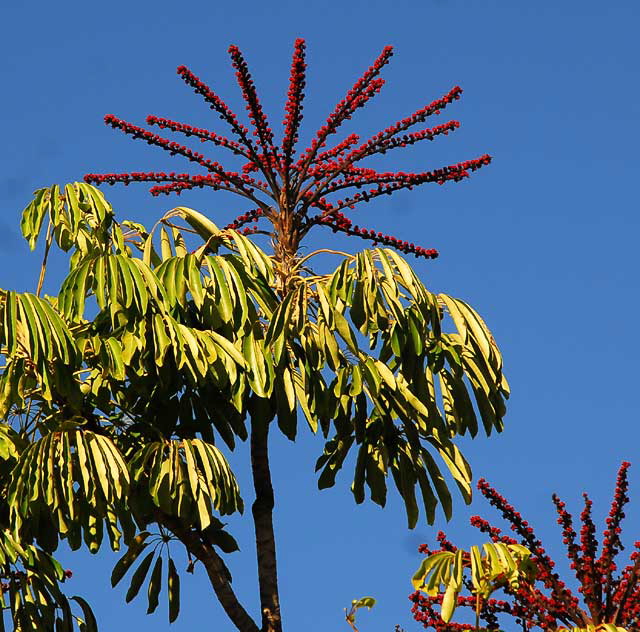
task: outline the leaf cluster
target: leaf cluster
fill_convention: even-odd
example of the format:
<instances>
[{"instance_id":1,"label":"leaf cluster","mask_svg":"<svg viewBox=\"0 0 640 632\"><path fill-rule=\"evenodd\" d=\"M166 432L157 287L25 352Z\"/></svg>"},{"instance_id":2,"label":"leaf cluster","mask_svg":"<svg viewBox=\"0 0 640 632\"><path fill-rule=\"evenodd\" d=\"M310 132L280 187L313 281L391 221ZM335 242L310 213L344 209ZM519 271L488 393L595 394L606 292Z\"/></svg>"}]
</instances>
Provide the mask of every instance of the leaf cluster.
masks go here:
<instances>
[{"instance_id":1,"label":"leaf cluster","mask_svg":"<svg viewBox=\"0 0 640 632\"><path fill-rule=\"evenodd\" d=\"M508 585L511 590L517 591L522 577L532 579L535 575L535 569L530 560L531 552L524 546L517 544L507 544L500 542L487 542L482 545L482 553L478 546L472 546L469 552L460 549L453 551L440 551L425 558L412 578L414 589L423 591L432 597L444 592L441 604L440 618L446 623L450 622L457 606L458 597L465 586L464 577L465 568L469 571L469 589L476 599L476 617L483 603L499 587Z\"/></svg>"}]
</instances>

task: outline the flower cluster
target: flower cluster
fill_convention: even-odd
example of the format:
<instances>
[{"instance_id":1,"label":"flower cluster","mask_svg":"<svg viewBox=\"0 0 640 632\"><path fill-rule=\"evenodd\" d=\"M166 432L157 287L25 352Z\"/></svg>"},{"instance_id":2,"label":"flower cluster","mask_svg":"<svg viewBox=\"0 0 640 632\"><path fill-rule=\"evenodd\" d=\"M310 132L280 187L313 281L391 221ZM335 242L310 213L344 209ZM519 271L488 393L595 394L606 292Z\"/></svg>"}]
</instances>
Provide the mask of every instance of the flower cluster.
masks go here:
<instances>
[{"instance_id":1,"label":"flower cluster","mask_svg":"<svg viewBox=\"0 0 640 632\"><path fill-rule=\"evenodd\" d=\"M282 145L285 163L288 168L291 164L293 151L298 139L298 130L303 117L302 112L303 107L302 102L304 95L304 89L306 84L305 41L299 38L295 42L290 74L289 88L285 108L286 115L283 121L284 131L284 135Z\"/></svg>"},{"instance_id":2,"label":"flower cluster","mask_svg":"<svg viewBox=\"0 0 640 632\"><path fill-rule=\"evenodd\" d=\"M285 241L294 256L301 240L313 226L327 226L334 231L376 242L419 257L434 258L437 252L379 232L353 225L341 212L381 196L428 183L458 182L491 161L488 155L432 170L414 173L386 172L359 166L363 159L454 132L461 124L454 120L422 129L411 130L459 99L462 91L459 86L362 142L357 134L350 134L332 146L327 146L330 137L337 133L342 124L380 92L385 82L379 75L394 53L391 47L385 47L377 58L333 109L306 149L296 154L303 109L306 81L305 41L297 38L294 45L284 117L282 142L276 146L274 135L260 101L248 66L238 47L230 46L229 51L252 130L242 124L228 105L207 85L183 65L178 68L177 73L208 105L230 129L232 138L166 118L147 116L147 124L226 149L244 162L237 170L231 170L190 148L111 115L105 117L106 123L132 137L159 147L173 155L180 155L204 170L199 174L153 172L86 174L85 181L96 184L108 183L153 182L152 195L177 193L203 186L235 193L247 199L252 207L261 211L240 214L229 226L239 227L262 218L271 223L274 242ZM285 230L297 233L282 238ZM340 199L336 198L344 189L347 193ZM260 174L256 180L248 174Z\"/></svg>"},{"instance_id":3,"label":"flower cluster","mask_svg":"<svg viewBox=\"0 0 640 632\"><path fill-rule=\"evenodd\" d=\"M246 62L241 52L237 46L231 45L228 50L232 60L232 64L236 71L236 77L246 104L246 109L254 128L254 136L258 137L260 146L264 154L276 153L273 144L273 134L258 98L253 81Z\"/></svg>"},{"instance_id":4,"label":"flower cluster","mask_svg":"<svg viewBox=\"0 0 640 632\"><path fill-rule=\"evenodd\" d=\"M438 250L432 249L426 249L409 242L398 239L392 236L366 229L353 224L351 220L338 211L333 211L330 216L319 216L315 221L320 224L330 226L334 232L340 231L348 235L352 235L357 236L363 239L372 241L374 246L380 244L392 247L401 252L433 259L439 256Z\"/></svg>"},{"instance_id":5,"label":"flower cluster","mask_svg":"<svg viewBox=\"0 0 640 632\"><path fill-rule=\"evenodd\" d=\"M249 223L253 222L257 222L262 217L264 213L261 208L257 208L249 211L239 216L232 222L228 224L223 228L237 230L243 226Z\"/></svg>"},{"instance_id":6,"label":"flower cluster","mask_svg":"<svg viewBox=\"0 0 640 632\"><path fill-rule=\"evenodd\" d=\"M618 574L615 559L623 548L620 538L620 524L625 515L623 509L628 500L628 462L623 462L619 470L611 509L607 518L600 557L597 556L598 545L591 515L592 503L585 493L585 505L581 515L582 525L579 538L565 504L555 494L553 498L569 560L578 582L582 601L572 593L553 570L555 565L542 546L528 522L493 488L482 478L478 483L478 488L492 506L498 510L519 540L503 534L501 530L478 516L471 517L471 524L490 537L491 541L512 544L519 542L532 552L531 559L537 570L534 580L521 579L517 589L504 585L506 600L488 599L481 604L479 617L484 623L482 630L498 630L500 617L509 616L524 630L536 627L546 631L561 627L587 627L591 625L610 624L630 630L638 629L640 622L640 541L636 542L629 564ZM440 617L435 607L442 602L442 596L432 597L416 592L410 595L414 619L427 628L432 628L440 632L452 632L469 628L469 624L445 623ZM442 532L437 536L441 551L456 551ZM475 609L477 605L476 597L462 597L458 597L458 605ZM418 551L428 555L434 553L425 544ZM472 590L472 585L467 581L467 589Z\"/></svg>"},{"instance_id":7,"label":"flower cluster","mask_svg":"<svg viewBox=\"0 0 640 632\"><path fill-rule=\"evenodd\" d=\"M187 124L176 122L169 119L149 115L146 119L147 125L155 125L162 129L166 128L172 131L183 133L186 137L194 136L200 138L201 143L209 141L216 145L224 147L232 151L234 154L246 157L247 155L242 146L238 143L205 129L196 128ZM107 121L109 125L112 121Z\"/></svg>"}]
</instances>

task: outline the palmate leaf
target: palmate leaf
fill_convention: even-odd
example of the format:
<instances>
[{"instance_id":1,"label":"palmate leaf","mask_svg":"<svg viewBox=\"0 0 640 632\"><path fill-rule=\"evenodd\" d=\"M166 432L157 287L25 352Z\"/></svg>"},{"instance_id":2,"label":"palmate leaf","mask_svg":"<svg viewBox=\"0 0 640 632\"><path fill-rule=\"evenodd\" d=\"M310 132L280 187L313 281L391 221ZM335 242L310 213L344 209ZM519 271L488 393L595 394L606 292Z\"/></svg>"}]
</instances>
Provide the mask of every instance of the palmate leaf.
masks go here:
<instances>
[{"instance_id":1,"label":"palmate leaf","mask_svg":"<svg viewBox=\"0 0 640 632\"><path fill-rule=\"evenodd\" d=\"M0 290L0 351L11 360L26 359L32 368L32 371L42 383L44 397L50 400L52 396L51 388L55 388L76 401L79 396L78 385L74 383L71 373L77 367L80 355L73 336L66 321L49 302L30 293L20 293Z\"/></svg>"},{"instance_id":2,"label":"palmate leaf","mask_svg":"<svg viewBox=\"0 0 640 632\"><path fill-rule=\"evenodd\" d=\"M236 479L225 457L216 447L198 439L150 442L133 455L130 465L132 479L136 481L137 486L145 489L154 505L170 516L176 516L190 523L198 523L201 529L206 529L212 523L214 510L224 515L243 510L243 504Z\"/></svg>"},{"instance_id":3,"label":"palmate leaf","mask_svg":"<svg viewBox=\"0 0 640 632\"><path fill-rule=\"evenodd\" d=\"M35 248L45 217L52 212L52 206L56 204L57 200L58 188L54 186L49 188L41 188L34 192L34 198L22 212L21 227L22 234L28 242L31 250Z\"/></svg>"},{"instance_id":4,"label":"palmate leaf","mask_svg":"<svg viewBox=\"0 0 640 632\"><path fill-rule=\"evenodd\" d=\"M132 601L140 592L143 586L147 580L147 614L154 613L159 604L159 596L162 589L163 565L167 571L167 592L169 611L169 621L174 622L179 614L180 604L180 579L174 562L170 554L166 555L166 566L163 562L162 546L165 542L164 536L156 536L149 539L150 533L142 532L131 542L128 550L115 566L111 578L112 586L116 586L138 559L142 558L132 575L125 598L127 602ZM224 535L235 544L234 539L221 529L222 524L214 518L212 526L213 532ZM211 529L206 529L207 537L211 537ZM153 543L153 549L148 552L147 547ZM232 550L237 550L237 546L228 548ZM219 546L218 542L214 543Z\"/></svg>"},{"instance_id":5,"label":"palmate leaf","mask_svg":"<svg viewBox=\"0 0 640 632\"><path fill-rule=\"evenodd\" d=\"M35 249L45 218L50 223L58 246L66 252L74 247L84 256L100 245L100 241L105 235L100 233L106 231L111 227L113 212L101 191L83 182L74 182L61 188L57 185L40 189L34 193L34 198L22 213L21 230L31 249ZM77 263L78 257L71 263Z\"/></svg>"},{"instance_id":6,"label":"palmate leaf","mask_svg":"<svg viewBox=\"0 0 640 632\"><path fill-rule=\"evenodd\" d=\"M126 573L138 559L142 558L131 577L125 599L127 604L137 597L146 581L147 584L147 614L154 613L159 604L159 596L162 588L163 564L162 545L164 541L163 536L157 536L152 539L154 546L149 552L147 548L151 542L146 542L150 534L147 532L143 532L133 540L127 552L118 562L114 568L111 580L113 586L117 585ZM178 573L171 555L167 555L167 591L170 622L174 622L179 613L180 595L180 582Z\"/></svg>"},{"instance_id":7,"label":"palmate leaf","mask_svg":"<svg viewBox=\"0 0 640 632\"><path fill-rule=\"evenodd\" d=\"M260 249L250 240L239 232L229 229L221 230L207 217L195 210L185 207L176 207L163 216L158 223L165 222L177 217L185 220L193 230L195 230L205 243L205 249L215 250L222 245L237 251L251 276L260 276L266 280L268 285L272 285L274 277L272 259ZM152 239L153 230L148 239Z\"/></svg>"},{"instance_id":8,"label":"palmate leaf","mask_svg":"<svg viewBox=\"0 0 640 632\"><path fill-rule=\"evenodd\" d=\"M158 366L164 365L169 351L171 360L180 371L193 383L202 383L206 377L223 387L230 382L234 382L245 365L245 360L240 350L227 338L217 332L198 329L184 325L168 314L155 314L153 321L153 327L155 354L154 361ZM149 367L151 374L156 373Z\"/></svg>"},{"instance_id":9,"label":"palmate leaf","mask_svg":"<svg viewBox=\"0 0 640 632\"><path fill-rule=\"evenodd\" d=\"M165 261L173 256L184 257L187 253L181 231L176 229L172 221L178 218L185 220L190 227L200 236L205 243L196 253L199 257L207 251L216 252L222 246L238 253L243 265L251 277L262 277L270 287L274 279L273 262L271 258L246 237L240 233L230 229L220 230L212 221L202 214L192 209L185 207L176 207L163 215L152 230L145 237L143 246L144 260L150 266L152 262L152 254L155 250L153 243L155 227L161 225L161 246L162 260ZM171 237L164 226L171 226Z\"/></svg>"},{"instance_id":10,"label":"palmate leaf","mask_svg":"<svg viewBox=\"0 0 640 632\"><path fill-rule=\"evenodd\" d=\"M225 309L220 309L216 301L219 288L231 289L234 296L241 296L244 303L241 329L257 320L254 308L248 309L247 291L232 266L222 262L219 267L234 275L237 281L216 283L202 275L192 255L171 258L161 264L159 278L139 260L120 255L108 254L93 260L88 259L81 265L92 269L85 275L82 268L71 274L63 285L59 303L71 318L79 319L84 307L84 297L93 291L111 319L113 335L83 338L84 362L108 370L104 378L119 381L130 375L129 367L140 376L155 376L159 367L172 364L193 384L202 384L206 378L221 386L235 382L239 371L245 366L240 340L234 327L220 334L212 328L222 320L217 315ZM186 302L186 291L200 298L194 302L200 303L202 323L192 323L194 314ZM79 293L74 286L76 275L88 279L87 286ZM150 326L153 333L152 355L148 355L149 345L145 337ZM209 263L213 265L214 258L209 256Z\"/></svg>"},{"instance_id":11,"label":"palmate leaf","mask_svg":"<svg viewBox=\"0 0 640 632\"><path fill-rule=\"evenodd\" d=\"M99 550L105 525L113 550L118 550L121 533L118 527L118 519L124 528L130 530L131 524L126 502L129 486L129 474L122 456L110 438L86 430L66 429L47 434L24 450L12 474L8 494L8 501L12 523L18 530L23 526L33 531L36 538L54 548L57 535L67 539L72 549L78 549L83 539L92 552Z\"/></svg>"},{"instance_id":12,"label":"palmate leaf","mask_svg":"<svg viewBox=\"0 0 640 632\"><path fill-rule=\"evenodd\" d=\"M458 550L454 552L448 551L440 551L425 558L412 578L413 589L423 591L432 597L444 592L441 610L441 617L445 623L451 621L457 602L457 598L464 586L463 579L464 570L468 568L472 587L472 594L482 600L487 599L498 587L508 584L512 590L517 590L521 578L531 578L532 566L529 560L531 552L520 544L507 544L500 542L489 542L482 545L482 553L478 546L473 546L469 552Z\"/></svg>"},{"instance_id":13,"label":"palmate leaf","mask_svg":"<svg viewBox=\"0 0 640 632\"><path fill-rule=\"evenodd\" d=\"M269 374L273 373L264 353L251 355L252 366L248 366L244 356L263 338L258 329L250 346L246 342L261 315L268 315L275 307L277 298L264 276L264 255L253 246L247 247L241 236L234 236L245 248L245 258L236 254L199 256L186 252L178 232L172 227L171 235L165 230L164 258L153 271L145 262L127 255L110 253L86 260L82 267L72 273L63 285L60 301L70 316L77 317L83 308L84 297L95 292L99 307L109 311L113 332L127 332L126 348L134 348L140 352L139 359L152 360L144 367L135 367L138 376L156 374L154 366L174 365L191 384L202 384L209 379L221 387L237 382L238 374L246 367L246 374L260 393L270 393L272 378L266 383L262 368ZM154 344L154 358L143 353L149 344L133 333L140 319L151 320ZM102 361L110 368L110 373L122 380L122 368L113 359L113 345L93 344L94 354L105 351ZM235 241L227 236L223 241L232 247ZM77 282L83 280L86 287L79 291ZM134 352L126 352L126 360L131 361Z\"/></svg>"}]
</instances>

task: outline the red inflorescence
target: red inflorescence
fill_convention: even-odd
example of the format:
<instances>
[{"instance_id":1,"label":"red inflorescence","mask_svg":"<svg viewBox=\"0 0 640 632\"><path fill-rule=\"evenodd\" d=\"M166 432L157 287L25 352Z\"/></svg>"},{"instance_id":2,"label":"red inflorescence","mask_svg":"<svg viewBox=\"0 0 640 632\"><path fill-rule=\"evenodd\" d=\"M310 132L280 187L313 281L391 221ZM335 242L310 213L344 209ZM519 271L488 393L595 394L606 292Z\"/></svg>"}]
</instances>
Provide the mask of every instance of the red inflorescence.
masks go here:
<instances>
[{"instance_id":1,"label":"red inflorescence","mask_svg":"<svg viewBox=\"0 0 640 632\"><path fill-rule=\"evenodd\" d=\"M173 121L169 119L149 115L146 119L147 124L152 125L156 125L161 129L169 128L171 131L182 132L186 137L193 136L200 138L201 142L210 141L216 145L224 147L230 150L235 154L249 158L249 156L240 144L207 130L193 127L189 125Z\"/></svg>"},{"instance_id":2,"label":"red inflorescence","mask_svg":"<svg viewBox=\"0 0 640 632\"><path fill-rule=\"evenodd\" d=\"M177 71L182 78L230 128L232 139L208 130L156 116L147 116L147 123L227 150L244 161L238 172L230 170L190 148L110 115L104 117L107 124L135 138L160 147L173 155L180 155L206 170L203 174L148 172L112 174L86 174L85 181L96 184L108 183L155 182L150 192L154 195L177 193L203 186L240 194L261 211L241 215L228 225L236 228L263 218L272 222L281 212L296 214L296 221L291 223L302 237L314 226L327 226L334 231L376 242L419 257L434 258L437 252L382 233L355 226L342 212L379 196L428 183L458 182L492 161L489 155L432 170L413 173L380 171L358 165L363 159L450 133L461 125L455 120L423 129L409 131L460 98L462 90L457 85L446 94L386 128L362 143L358 134L350 134L330 148L326 147L329 136L381 90L385 81L378 75L394 53L391 47L386 47L332 111L307 148L296 156L306 81L305 41L297 38L294 45L283 124L284 130L281 144L277 146L244 57L236 45L228 48L253 132L239 122L238 117L220 97L185 66L180 66ZM261 173L263 179L255 179L248 174ZM337 193L347 190L342 199L337 199ZM615 538L611 537L611 550L615 549ZM255 233L257 226L243 228Z\"/></svg>"},{"instance_id":3,"label":"red inflorescence","mask_svg":"<svg viewBox=\"0 0 640 632\"><path fill-rule=\"evenodd\" d=\"M285 108L286 115L283 122L284 128L284 135L282 146L284 156L285 168L289 168L291 164L293 151L298 139L298 130L303 117L302 115L304 90L306 84L305 41L299 38L295 41L290 76L289 86Z\"/></svg>"},{"instance_id":4,"label":"red inflorescence","mask_svg":"<svg viewBox=\"0 0 640 632\"><path fill-rule=\"evenodd\" d=\"M257 136L264 155L274 155L276 151L273 145L273 134L258 98L253 81L246 62L241 52L237 46L231 45L228 50L232 60L232 64L236 71L236 76L244 99L246 103L246 109L250 119L254 127L254 136ZM270 165L267 165L267 170L270 171Z\"/></svg>"},{"instance_id":5,"label":"red inflorescence","mask_svg":"<svg viewBox=\"0 0 640 632\"><path fill-rule=\"evenodd\" d=\"M553 570L555 564L546 553L529 524L502 496L483 479L478 482L478 489L499 512L519 538L520 543L529 548L536 571L535 580L521 579L518 589L503 586L507 600L488 599L481 603L480 618L485 624L480 630L499 630L499 617L511 616L524 631L535 627L548 631L563 627L576 627L585 628L591 625L610 624L630 630L637 630L640 623L640 541L636 542L628 565L616 576L615 558L622 549L620 524L625 515L623 509L629 499L627 473L630 464L624 461L619 470L611 509L606 521L601 556L597 558L598 545L591 516L592 502L584 493L585 505L581 515L580 545L573 524L573 519L565 504L554 493L553 498L571 566L577 578L584 608ZM442 596L432 597L416 592L410 595L414 619L427 628L432 628L439 632L469 629L469 624L444 623L435 607L442 602ZM470 523L490 537L492 541L513 544L519 541L503 534L501 530L478 516L473 516ZM419 552L429 555L439 551L456 551L441 531L436 538L441 548L434 552L426 545L419 546ZM458 597L458 605L476 609L477 603L474 597Z\"/></svg>"}]
</instances>

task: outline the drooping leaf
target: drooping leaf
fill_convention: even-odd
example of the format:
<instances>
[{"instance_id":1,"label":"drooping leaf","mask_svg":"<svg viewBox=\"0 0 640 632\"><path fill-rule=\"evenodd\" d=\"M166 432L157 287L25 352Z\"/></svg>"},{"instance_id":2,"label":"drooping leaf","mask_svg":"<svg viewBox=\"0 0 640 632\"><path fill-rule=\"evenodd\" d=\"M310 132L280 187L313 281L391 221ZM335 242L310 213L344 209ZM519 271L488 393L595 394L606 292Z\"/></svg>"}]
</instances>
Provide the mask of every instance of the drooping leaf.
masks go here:
<instances>
[{"instance_id":1,"label":"drooping leaf","mask_svg":"<svg viewBox=\"0 0 640 632\"><path fill-rule=\"evenodd\" d=\"M136 597L145 579L156 551L151 551L144 558L133 574L130 585L125 597L126 602L128 603Z\"/></svg>"},{"instance_id":2,"label":"drooping leaf","mask_svg":"<svg viewBox=\"0 0 640 632\"><path fill-rule=\"evenodd\" d=\"M169 614L169 622L172 623L177 619L180 609L180 579L172 558L169 558L168 563L168 582Z\"/></svg>"}]
</instances>

